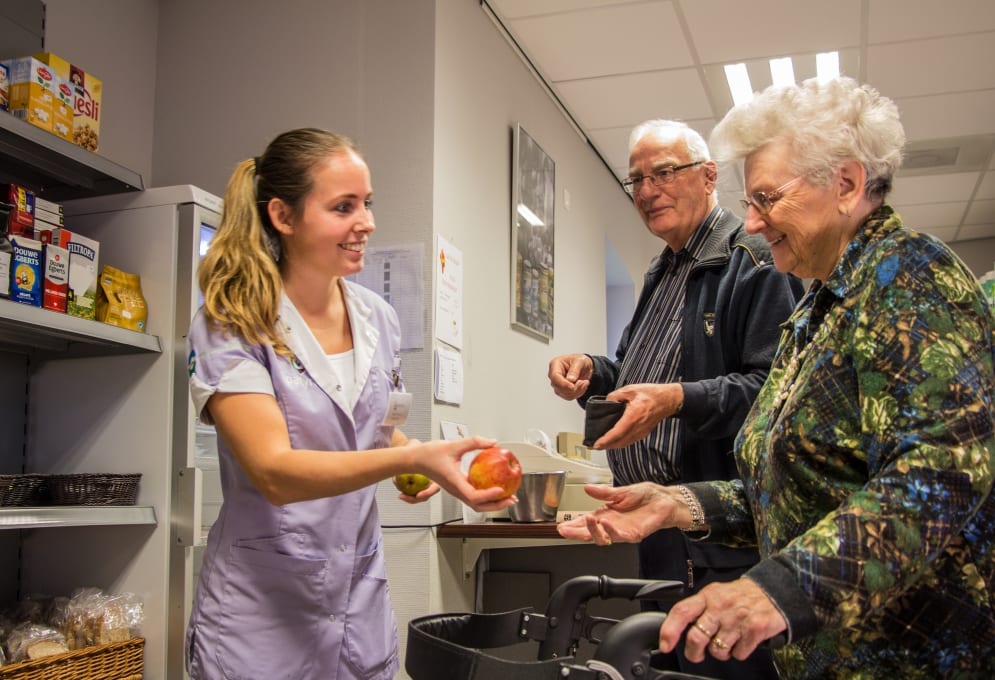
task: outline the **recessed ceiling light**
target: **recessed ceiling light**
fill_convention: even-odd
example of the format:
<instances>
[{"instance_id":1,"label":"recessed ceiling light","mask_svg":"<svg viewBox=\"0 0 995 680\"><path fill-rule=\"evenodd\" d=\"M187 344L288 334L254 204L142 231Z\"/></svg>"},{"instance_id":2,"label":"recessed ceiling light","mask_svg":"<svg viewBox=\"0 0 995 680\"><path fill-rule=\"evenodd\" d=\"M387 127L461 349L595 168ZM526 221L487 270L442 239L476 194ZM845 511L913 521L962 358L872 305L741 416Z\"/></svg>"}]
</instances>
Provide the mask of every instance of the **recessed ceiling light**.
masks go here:
<instances>
[{"instance_id":1,"label":"recessed ceiling light","mask_svg":"<svg viewBox=\"0 0 995 680\"><path fill-rule=\"evenodd\" d=\"M774 86L784 86L793 85L795 81L793 66L791 57L786 57L782 58L769 59L770 70L772 78L772 82Z\"/></svg>"},{"instance_id":2,"label":"recessed ceiling light","mask_svg":"<svg viewBox=\"0 0 995 680\"><path fill-rule=\"evenodd\" d=\"M736 64L728 64L724 66L725 74L735 106L752 100L753 92L745 62Z\"/></svg>"},{"instance_id":3,"label":"recessed ceiling light","mask_svg":"<svg viewBox=\"0 0 995 680\"><path fill-rule=\"evenodd\" d=\"M817 78L820 84L836 78L840 76L839 55L838 51L819 53L816 56L816 62Z\"/></svg>"}]
</instances>

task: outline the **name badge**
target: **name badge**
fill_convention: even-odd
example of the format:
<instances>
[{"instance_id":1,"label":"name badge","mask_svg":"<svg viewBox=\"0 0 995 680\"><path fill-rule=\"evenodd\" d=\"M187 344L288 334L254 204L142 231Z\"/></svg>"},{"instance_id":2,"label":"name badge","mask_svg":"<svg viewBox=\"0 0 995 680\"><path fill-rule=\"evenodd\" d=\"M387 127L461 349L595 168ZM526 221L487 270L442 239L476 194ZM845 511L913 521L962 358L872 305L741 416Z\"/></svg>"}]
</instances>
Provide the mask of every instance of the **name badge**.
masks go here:
<instances>
[{"instance_id":1,"label":"name badge","mask_svg":"<svg viewBox=\"0 0 995 680\"><path fill-rule=\"evenodd\" d=\"M412 402L414 396L410 393L404 392L390 392L387 410L382 425L385 426L397 426L406 423Z\"/></svg>"}]
</instances>

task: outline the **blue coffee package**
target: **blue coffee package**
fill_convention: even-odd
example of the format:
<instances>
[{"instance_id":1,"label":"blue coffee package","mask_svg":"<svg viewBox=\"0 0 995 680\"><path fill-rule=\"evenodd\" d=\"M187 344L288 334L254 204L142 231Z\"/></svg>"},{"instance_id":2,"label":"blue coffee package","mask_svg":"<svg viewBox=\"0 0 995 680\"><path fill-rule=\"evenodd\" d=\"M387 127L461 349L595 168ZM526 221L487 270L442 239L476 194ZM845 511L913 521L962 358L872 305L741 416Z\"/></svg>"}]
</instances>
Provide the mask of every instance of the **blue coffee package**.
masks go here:
<instances>
[{"instance_id":1,"label":"blue coffee package","mask_svg":"<svg viewBox=\"0 0 995 680\"><path fill-rule=\"evenodd\" d=\"M39 241L21 236L17 236L11 239L13 254L11 265L11 274L10 297L14 301L38 307L42 307L43 289L43 244Z\"/></svg>"}]
</instances>

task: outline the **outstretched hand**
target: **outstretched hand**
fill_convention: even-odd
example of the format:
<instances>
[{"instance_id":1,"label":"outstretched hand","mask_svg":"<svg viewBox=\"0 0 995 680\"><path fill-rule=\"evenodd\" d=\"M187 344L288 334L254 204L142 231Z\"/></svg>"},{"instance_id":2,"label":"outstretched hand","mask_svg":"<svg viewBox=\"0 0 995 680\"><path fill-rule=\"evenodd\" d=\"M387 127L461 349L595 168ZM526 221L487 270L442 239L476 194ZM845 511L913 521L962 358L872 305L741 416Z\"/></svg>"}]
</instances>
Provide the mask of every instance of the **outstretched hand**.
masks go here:
<instances>
[{"instance_id":1,"label":"outstretched hand","mask_svg":"<svg viewBox=\"0 0 995 680\"><path fill-rule=\"evenodd\" d=\"M637 543L659 529L677 526L681 510L686 508L678 493L671 487L664 487L651 482L644 482L628 486L614 487L603 485L585 485L585 492L590 496L605 503L601 508L573 520L558 524L557 529L561 536L571 539L592 542L601 545L609 545L615 542Z\"/></svg>"}]
</instances>

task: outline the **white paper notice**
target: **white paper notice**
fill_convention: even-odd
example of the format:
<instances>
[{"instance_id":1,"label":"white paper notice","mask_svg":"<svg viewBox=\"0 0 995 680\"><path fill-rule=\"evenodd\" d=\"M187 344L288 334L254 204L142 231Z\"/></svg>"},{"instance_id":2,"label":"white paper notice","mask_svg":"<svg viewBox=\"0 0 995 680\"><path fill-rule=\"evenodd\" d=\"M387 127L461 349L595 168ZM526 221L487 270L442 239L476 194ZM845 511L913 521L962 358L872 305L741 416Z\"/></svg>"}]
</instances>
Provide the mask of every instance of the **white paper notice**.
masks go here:
<instances>
[{"instance_id":1,"label":"white paper notice","mask_svg":"<svg viewBox=\"0 0 995 680\"><path fill-rule=\"evenodd\" d=\"M469 428L465 424L442 420L440 424L442 439L448 441L453 441L463 439L470 436Z\"/></svg>"},{"instance_id":2,"label":"white paper notice","mask_svg":"<svg viewBox=\"0 0 995 680\"><path fill-rule=\"evenodd\" d=\"M397 314L401 328L401 350L420 349L424 348L424 315L423 272L424 244L417 243L412 245L367 248L364 257L364 266L361 272L350 278L378 294L392 306Z\"/></svg>"},{"instance_id":3,"label":"white paper notice","mask_svg":"<svg viewBox=\"0 0 995 680\"><path fill-rule=\"evenodd\" d=\"M461 404L463 395L463 367L460 353L441 347L435 350L434 396L438 400L453 404Z\"/></svg>"},{"instance_id":4,"label":"white paper notice","mask_svg":"<svg viewBox=\"0 0 995 680\"><path fill-rule=\"evenodd\" d=\"M462 252L439 235L435 256L435 262L437 287L435 308L436 324L435 334L439 340L457 348L462 349Z\"/></svg>"}]
</instances>

